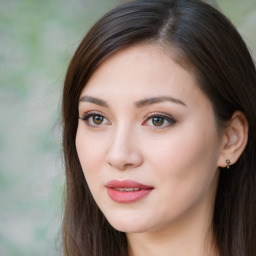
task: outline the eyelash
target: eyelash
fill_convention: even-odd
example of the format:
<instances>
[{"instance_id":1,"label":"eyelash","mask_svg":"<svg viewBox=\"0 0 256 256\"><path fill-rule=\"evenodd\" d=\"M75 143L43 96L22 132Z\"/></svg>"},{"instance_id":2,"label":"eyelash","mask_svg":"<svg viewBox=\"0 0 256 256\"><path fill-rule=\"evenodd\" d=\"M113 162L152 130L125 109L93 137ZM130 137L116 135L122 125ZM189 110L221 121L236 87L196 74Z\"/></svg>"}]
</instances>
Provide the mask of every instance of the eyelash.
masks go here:
<instances>
[{"instance_id":1,"label":"eyelash","mask_svg":"<svg viewBox=\"0 0 256 256\"><path fill-rule=\"evenodd\" d=\"M150 121L151 119L152 126L157 129L162 129L170 126L176 123L176 121L172 116L163 114L156 113L148 115L146 121L143 122L143 124L144 124ZM158 126L153 124L153 122L152 124L154 118L158 118L162 119L163 122L165 122L165 125L162 124ZM166 123L167 121L167 125Z\"/></svg>"},{"instance_id":2,"label":"eyelash","mask_svg":"<svg viewBox=\"0 0 256 256\"><path fill-rule=\"evenodd\" d=\"M151 126L157 129L162 129L170 126L176 123L176 121L172 116L163 114L155 113L147 116L145 121L143 122L143 126L144 125L151 120ZM81 118L80 116L79 119L83 120L89 126L94 127L98 127L102 125L104 125L107 123L104 123L106 120L111 124L106 118L104 115L98 112L90 112L83 114ZM103 119L102 123L97 124L92 120L89 119L93 117L99 117ZM154 125L153 122L154 118L158 118L164 122L159 124L161 125Z\"/></svg>"},{"instance_id":3,"label":"eyelash","mask_svg":"<svg viewBox=\"0 0 256 256\"><path fill-rule=\"evenodd\" d=\"M79 117L79 119L83 120L88 126L95 127L100 127L98 126L103 125L102 123L98 124L97 124L93 121L89 119L92 117L98 117L103 118L103 123L105 119L106 120L107 120L101 113L97 112L89 112L84 114L83 113L82 117Z\"/></svg>"}]
</instances>

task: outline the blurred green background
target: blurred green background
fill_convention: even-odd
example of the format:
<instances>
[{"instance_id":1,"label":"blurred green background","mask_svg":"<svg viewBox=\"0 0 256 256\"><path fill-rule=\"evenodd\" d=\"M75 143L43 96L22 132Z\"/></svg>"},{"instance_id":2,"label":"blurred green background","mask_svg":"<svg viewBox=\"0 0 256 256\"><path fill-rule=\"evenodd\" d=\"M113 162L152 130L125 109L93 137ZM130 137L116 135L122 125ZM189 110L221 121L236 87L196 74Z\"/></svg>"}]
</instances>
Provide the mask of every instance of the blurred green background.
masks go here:
<instances>
[{"instance_id":1,"label":"blurred green background","mask_svg":"<svg viewBox=\"0 0 256 256\"><path fill-rule=\"evenodd\" d=\"M63 204L62 196L63 192L64 174L61 147L61 131L60 118L61 92L66 69L70 59L81 39L92 24L105 12L118 4L121 0L62 0L0 0L0 256L28 256L32 255L43 256L62 255L60 230ZM218 0L218 5L238 28L255 57L256 53L256 0Z\"/></svg>"}]
</instances>

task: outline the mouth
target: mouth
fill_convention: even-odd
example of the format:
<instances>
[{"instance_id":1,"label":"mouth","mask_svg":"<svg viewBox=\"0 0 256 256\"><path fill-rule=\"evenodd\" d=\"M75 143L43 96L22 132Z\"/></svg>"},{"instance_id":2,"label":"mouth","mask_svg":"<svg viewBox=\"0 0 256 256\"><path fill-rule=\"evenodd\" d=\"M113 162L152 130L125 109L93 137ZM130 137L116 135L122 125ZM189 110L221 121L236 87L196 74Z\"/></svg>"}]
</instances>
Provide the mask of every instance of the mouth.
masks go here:
<instances>
[{"instance_id":1,"label":"mouth","mask_svg":"<svg viewBox=\"0 0 256 256\"><path fill-rule=\"evenodd\" d=\"M135 202L143 198L149 194L154 188L151 186L145 185L134 181L128 180L121 181L115 180L111 180L113 181L108 182L106 186L109 197L114 201L120 203L130 203Z\"/></svg>"},{"instance_id":2,"label":"mouth","mask_svg":"<svg viewBox=\"0 0 256 256\"><path fill-rule=\"evenodd\" d=\"M127 192L139 191L141 189L137 188L112 188L118 191Z\"/></svg>"}]
</instances>

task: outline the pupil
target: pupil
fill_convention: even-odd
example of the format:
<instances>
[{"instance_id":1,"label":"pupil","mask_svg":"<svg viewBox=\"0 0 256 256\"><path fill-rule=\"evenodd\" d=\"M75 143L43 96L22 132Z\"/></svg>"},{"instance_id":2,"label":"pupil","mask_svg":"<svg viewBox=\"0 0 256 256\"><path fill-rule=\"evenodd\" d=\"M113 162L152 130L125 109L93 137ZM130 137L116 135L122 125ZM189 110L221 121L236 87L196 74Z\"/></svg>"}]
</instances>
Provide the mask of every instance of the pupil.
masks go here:
<instances>
[{"instance_id":1,"label":"pupil","mask_svg":"<svg viewBox=\"0 0 256 256\"><path fill-rule=\"evenodd\" d=\"M164 119L160 117L154 117L153 119L153 123L155 126L159 126L163 125Z\"/></svg>"},{"instance_id":2,"label":"pupil","mask_svg":"<svg viewBox=\"0 0 256 256\"><path fill-rule=\"evenodd\" d=\"M96 124L101 124L103 121L103 117L101 116L94 116L93 118L93 122Z\"/></svg>"}]
</instances>

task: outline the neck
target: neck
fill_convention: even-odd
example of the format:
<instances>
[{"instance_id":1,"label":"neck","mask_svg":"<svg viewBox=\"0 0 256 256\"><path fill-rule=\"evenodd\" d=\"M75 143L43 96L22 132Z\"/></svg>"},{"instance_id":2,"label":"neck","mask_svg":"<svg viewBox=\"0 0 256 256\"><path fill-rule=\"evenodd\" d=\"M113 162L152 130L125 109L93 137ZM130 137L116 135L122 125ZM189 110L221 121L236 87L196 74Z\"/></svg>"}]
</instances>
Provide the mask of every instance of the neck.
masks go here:
<instances>
[{"instance_id":1,"label":"neck","mask_svg":"<svg viewBox=\"0 0 256 256\"><path fill-rule=\"evenodd\" d=\"M184 256L218 256L217 250L214 245L214 240L211 232L209 231L203 236L199 236L197 228L193 231L181 232L177 231L176 234L171 234L169 231L167 235L163 232L152 232L132 234L128 234L129 256L143 256L141 255L154 256L160 255L163 256L175 255Z\"/></svg>"}]
</instances>

